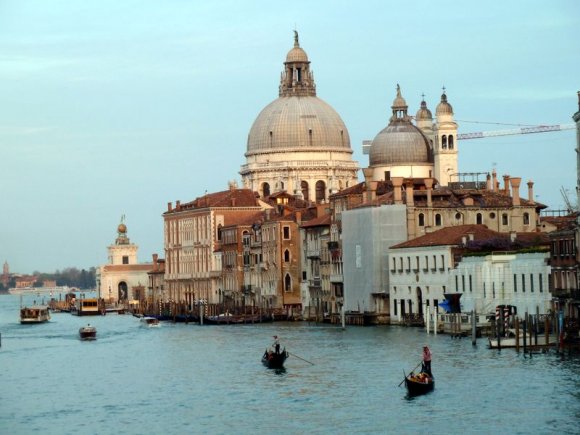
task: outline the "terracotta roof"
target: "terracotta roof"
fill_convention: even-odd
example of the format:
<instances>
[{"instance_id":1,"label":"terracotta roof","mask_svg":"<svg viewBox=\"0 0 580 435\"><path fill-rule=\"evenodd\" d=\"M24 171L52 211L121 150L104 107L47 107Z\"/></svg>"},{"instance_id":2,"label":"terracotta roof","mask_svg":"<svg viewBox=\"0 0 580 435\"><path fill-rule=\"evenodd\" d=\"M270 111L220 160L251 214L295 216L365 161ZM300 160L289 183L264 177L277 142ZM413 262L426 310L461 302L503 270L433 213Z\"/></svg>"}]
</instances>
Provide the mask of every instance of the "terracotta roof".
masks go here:
<instances>
[{"instance_id":1,"label":"terracotta roof","mask_svg":"<svg viewBox=\"0 0 580 435\"><path fill-rule=\"evenodd\" d=\"M103 269L107 272L124 272L122 271L131 272L148 272L153 270L153 263L145 263L143 264L117 265L105 265Z\"/></svg>"},{"instance_id":2,"label":"terracotta roof","mask_svg":"<svg viewBox=\"0 0 580 435\"><path fill-rule=\"evenodd\" d=\"M321 216L320 217L314 218L306 222L305 222L301 225L303 228L307 228L321 226L330 226L331 222L331 215L329 214L325 214Z\"/></svg>"},{"instance_id":3,"label":"terracotta roof","mask_svg":"<svg viewBox=\"0 0 580 435\"><path fill-rule=\"evenodd\" d=\"M557 231L574 229L576 225L576 221L577 215L575 214L564 216L541 216L541 223L547 223L551 224L555 226Z\"/></svg>"},{"instance_id":4,"label":"terracotta roof","mask_svg":"<svg viewBox=\"0 0 580 435\"><path fill-rule=\"evenodd\" d=\"M251 189L230 189L225 191L210 193L197 198L193 201L179 205L174 208L168 213L201 208L238 207L257 207L258 203L256 195Z\"/></svg>"},{"instance_id":5,"label":"terracotta roof","mask_svg":"<svg viewBox=\"0 0 580 435\"><path fill-rule=\"evenodd\" d=\"M428 246L446 246L462 244L463 237L473 233L474 240L487 240L495 238L504 237L499 233L489 229L484 225L461 225L459 226L447 227L442 229L393 246L392 248L427 247Z\"/></svg>"}]
</instances>

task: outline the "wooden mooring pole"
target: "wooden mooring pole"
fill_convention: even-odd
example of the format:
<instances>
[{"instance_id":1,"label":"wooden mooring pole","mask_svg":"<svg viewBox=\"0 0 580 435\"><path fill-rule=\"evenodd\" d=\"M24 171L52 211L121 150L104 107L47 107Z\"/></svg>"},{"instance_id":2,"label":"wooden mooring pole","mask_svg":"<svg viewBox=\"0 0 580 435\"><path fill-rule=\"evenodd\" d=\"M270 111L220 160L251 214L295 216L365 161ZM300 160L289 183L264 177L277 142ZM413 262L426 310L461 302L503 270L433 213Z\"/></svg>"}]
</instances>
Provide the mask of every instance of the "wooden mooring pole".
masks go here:
<instances>
[{"instance_id":1,"label":"wooden mooring pole","mask_svg":"<svg viewBox=\"0 0 580 435\"><path fill-rule=\"evenodd\" d=\"M472 345L475 346L476 346L476 342L477 328L476 326L477 322L477 317L475 309L473 309L471 315L472 313Z\"/></svg>"}]
</instances>

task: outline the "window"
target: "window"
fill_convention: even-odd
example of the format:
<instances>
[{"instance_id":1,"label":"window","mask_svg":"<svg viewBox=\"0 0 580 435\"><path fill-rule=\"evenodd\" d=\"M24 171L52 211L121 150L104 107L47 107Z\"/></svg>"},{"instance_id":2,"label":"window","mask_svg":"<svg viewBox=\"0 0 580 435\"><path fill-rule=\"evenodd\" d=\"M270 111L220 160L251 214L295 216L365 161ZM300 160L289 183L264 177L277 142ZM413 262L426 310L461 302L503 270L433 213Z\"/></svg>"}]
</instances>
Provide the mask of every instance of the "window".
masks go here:
<instances>
[{"instance_id":1,"label":"window","mask_svg":"<svg viewBox=\"0 0 580 435\"><path fill-rule=\"evenodd\" d=\"M528 214L527 212L523 214L523 224L525 225L529 225L530 223L530 219L529 212Z\"/></svg>"},{"instance_id":2,"label":"window","mask_svg":"<svg viewBox=\"0 0 580 435\"><path fill-rule=\"evenodd\" d=\"M455 289L457 293L459 290L458 277L456 274L455 279Z\"/></svg>"},{"instance_id":3,"label":"window","mask_svg":"<svg viewBox=\"0 0 580 435\"><path fill-rule=\"evenodd\" d=\"M462 292L465 292L465 277L466 276L462 275Z\"/></svg>"},{"instance_id":4,"label":"window","mask_svg":"<svg viewBox=\"0 0 580 435\"><path fill-rule=\"evenodd\" d=\"M461 212L460 214L459 212L455 214L455 219L459 221L460 219L461 221L462 214L461 216Z\"/></svg>"},{"instance_id":5,"label":"window","mask_svg":"<svg viewBox=\"0 0 580 435\"><path fill-rule=\"evenodd\" d=\"M437 264L436 255L433 255L433 270L436 270L437 268Z\"/></svg>"},{"instance_id":6,"label":"window","mask_svg":"<svg viewBox=\"0 0 580 435\"><path fill-rule=\"evenodd\" d=\"M489 215L490 219L495 219L496 215L494 212L491 212Z\"/></svg>"},{"instance_id":7,"label":"window","mask_svg":"<svg viewBox=\"0 0 580 435\"><path fill-rule=\"evenodd\" d=\"M267 183L263 183L262 189L263 193L263 197L269 197L270 195L270 185Z\"/></svg>"},{"instance_id":8,"label":"window","mask_svg":"<svg viewBox=\"0 0 580 435\"><path fill-rule=\"evenodd\" d=\"M426 254L425 259L425 265L424 270L427 271L429 267L429 258Z\"/></svg>"},{"instance_id":9,"label":"window","mask_svg":"<svg viewBox=\"0 0 580 435\"><path fill-rule=\"evenodd\" d=\"M534 292L534 283L533 274L530 274L530 291L533 292Z\"/></svg>"},{"instance_id":10,"label":"window","mask_svg":"<svg viewBox=\"0 0 580 435\"><path fill-rule=\"evenodd\" d=\"M517 275L515 274L513 275L514 287L514 292L517 292Z\"/></svg>"},{"instance_id":11,"label":"window","mask_svg":"<svg viewBox=\"0 0 580 435\"><path fill-rule=\"evenodd\" d=\"M316 202L320 202L326 199L325 196L325 192L326 186L324 182L325 181L317 181L315 185L315 188Z\"/></svg>"},{"instance_id":12,"label":"window","mask_svg":"<svg viewBox=\"0 0 580 435\"><path fill-rule=\"evenodd\" d=\"M447 137L448 136L444 135L442 137L442 149L447 149Z\"/></svg>"},{"instance_id":13,"label":"window","mask_svg":"<svg viewBox=\"0 0 580 435\"><path fill-rule=\"evenodd\" d=\"M469 291L472 292L472 277L473 276L469 275Z\"/></svg>"},{"instance_id":14,"label":"window","mask_svg":"<svg viewBox=\"0 0 580 435\"><path fill-rule=\"evenodd\" d=\"M442 221L441 216L440 214L436 214L435 217L435 226L440 226L442 225Z\"/></svg>"},{"instance_id":15,"label":"window","mask_svg":"<svg viewBox=\"0 0 580 435\"><path fill-rule=\"evenodd\" d=\"M123 256L122 259L122 264L127 265L125 264L129 264L129 257L127 256Z\"/></svg>"},{"instance_id":16,"label":"window","mask_svg":"<svg viewBox=\"0 0 580 435\"><path fill-rule=\"evenodd\" d=\"M291 292L292 290L292 283L291 278L289 274L286 274L284 280L284 288L285 292Z\"/></svg>"},{"instance_id":17,"label":"window","mask_svg":"<svg viewBox=\"0 0 580 435\"><path fill-rule=\"evenodd\" d=\"M385 180L387 181L391 179L391 172L389 171L385 171L384 176Z\"/></svg>"},{"instance_id":18,"label":"window","mask_svg":"<svg viewBox=\"0 0 580 435\"><path fill-rule=\"evenodd\" d=\"M454 140L453 135L449 135L448 140L448 147L450 150L454 149Z\"/></svg>"},{"instance_id":19,"label":"window","mask_svg":"<svg viewBox=\"0 0 580 435\"><path fill-rule=\"evenodd\" d=\"M395 299L393 302L394 316L397 316L397 308L398 308L397 304L397 300Z\"/></svg>"},{"instance_id":20,"label":"window","mask_svg":"<svg viewBox=\"0 0 580 435\"><path fill-rule=\"evenodd\" d=\"M445 259L444 255L441 255L441 264L440 269L443 270L445 269Z\"/></svg>"},{"instance_id":21,"label":"window","mask_svg":"<svg viewBox=\"0 0 580 435\"><path fill-rule=\"evenodd\" d=\"M290 227L286 226L284 226L283 229L283 239L288 240L290 239Z\"/></svg>"},{"instance_id":22,"label":"window","mask_svg":"<svg viewBox=\"0 0 580 435\"><path fill-rule=\"evenodd\" d=\"M424 214L422 213L421 212L418 216L418 225L420 226L424 226L425 224Z\"/></svg>"},{"instance_id":23,"label":"window","mask_svg":"<svg viewBox=\"0 0 580 435\"><path fill-rule=\"evenodd\" d=\"M392 263L393 263L391 271L394 272L395 272L396 268L396 258L393 257L392 259Z\"/></svg>"},{"instance_id":24,"label":"window","mask_svg":"<svg viewBox=\"0 0 580 435\"><path fill-rule=\"evenodd\" d=\"M476 224L480 225L483 224L483 218L481 213L477 213L476 218Z\"/></svg>"},{"instance_id":25,"label":"window","mask_svg":"<svg viewBox=\"0 0 580 435\"><path fill-rule=\"evenodd\" d=\"M505 213L503 213L502 216L502 225L508 225L508 215Z\"/></svg>"},{"instance_id":26,"label":"window","mask_svg":"<svg viewBox=\"0 0 580 435\"><path fill-rule=\"evenodd\" d=\"M290 260L290 252L289 250L285 250L284 253L284 262L289 262Z\"/></svg>"},{"instance_id":27,"label":"window","mask_svg":"<svg viewBox=\"0 0 580 435\"><path fill-rule=\"evenodd\" d=\"M307 273L308 272L304 271L302 273L302 280L305 281L307 280Z\"/></svg>"},{"instance_id":28,"label":"window","mask_svg":"<svg viewBox=\"0 0 580 435\"><path fill-rule=\"evenodd\" d=\"M525 286L525 275L523 274L521 275L522 287L522 292L525 292L526 291Z\"/></svg>"},{"instance_id":29,"label":"window","mask_svg":"<svg viewBox=\"0 0 580 435\"><path fill-rule=\"evenodd\" d=\"M540 272L539 277L539 292L543 292L543 276Z\"/></svg>"},{"instance_id":30,"label":"window","mask_svg":"<svg viewBox=\"0 0 580 435\"><path fill-rule=\"evenodd\" d=\"M301 190L305 201L308 201L309 199L309 187L308 182L304 181L301 181Z\"/></svg>"}]
</instances>

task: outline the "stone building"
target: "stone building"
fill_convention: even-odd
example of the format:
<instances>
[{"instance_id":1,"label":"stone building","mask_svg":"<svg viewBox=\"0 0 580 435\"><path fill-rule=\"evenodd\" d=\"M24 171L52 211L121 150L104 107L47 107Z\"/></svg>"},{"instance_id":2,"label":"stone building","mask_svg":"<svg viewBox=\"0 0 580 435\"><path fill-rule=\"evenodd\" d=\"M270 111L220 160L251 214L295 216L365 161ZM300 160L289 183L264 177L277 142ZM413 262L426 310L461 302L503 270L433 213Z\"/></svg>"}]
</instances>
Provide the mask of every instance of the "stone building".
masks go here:
<instances>
[{"instance_id":1,"label":"stone building","mask_svg":"<svg viewBox=\"0 0 580 435\"><path fill-rule=\"evenodd\" d=\"M220 288L222 280L222 255L219 250L220 246L221 229L248 217L251 217L268 206L261 202L253 191L246 189L239 189L231 183L229 189L225 191L210 193L182 205L178 200L174 206L169 202L167 210L163 215L164 221L164 243L166 259L165 270L165 289L171 302L186 303L191 310L198 301L210 304L218 304L220 300Z\"/></svg>"},{"instance_id":2,"label":"stone building","mask_svg":"<svg viewBox=\"0 0 580 435\"><path fill-rule=\"evenodd\" d=\"M348 130L338 113L329 105L317 96L315 81L306 52L300 47L297 33L295 32L294 46L287 54L280 80L279 97L268 105L261 111L251 127L247 140L246 163L240 170L244 187L259 193L263 199L277 192L284 191L308 201L318 202L328 200L329 195L357 183L358 164L352 160L352 152Z\"/></svg>"}]
</instances>

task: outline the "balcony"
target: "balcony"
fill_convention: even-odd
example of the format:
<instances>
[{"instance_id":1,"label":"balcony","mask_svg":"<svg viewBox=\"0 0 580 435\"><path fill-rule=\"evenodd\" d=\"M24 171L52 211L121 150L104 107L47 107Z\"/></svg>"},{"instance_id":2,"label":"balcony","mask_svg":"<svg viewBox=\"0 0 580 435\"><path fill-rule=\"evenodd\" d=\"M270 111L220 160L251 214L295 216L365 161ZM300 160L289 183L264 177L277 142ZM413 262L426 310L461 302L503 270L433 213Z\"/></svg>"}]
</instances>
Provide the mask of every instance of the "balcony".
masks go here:
<instances>
[{"instance_id":1,"label":"balcony","mask_svg":"<svg viewBox=\"0 0 580 435\"><path fill-rule=\"evenodd\" d=\"M320 258L320 249L308 249L306 254L307 256L307 258Z\"/></svg>"},{"instance_id":2,"label":"balcony","mask_svg":"<svg viewBox=\"0 0 580 435\"><path fill-rule=\"evenodd\" d=\"M343 281L343 275L341 274L331 274L330 277L330 281L333 283L342 283Z\"/></svg>"}]
</instances>

